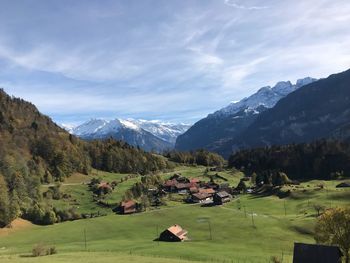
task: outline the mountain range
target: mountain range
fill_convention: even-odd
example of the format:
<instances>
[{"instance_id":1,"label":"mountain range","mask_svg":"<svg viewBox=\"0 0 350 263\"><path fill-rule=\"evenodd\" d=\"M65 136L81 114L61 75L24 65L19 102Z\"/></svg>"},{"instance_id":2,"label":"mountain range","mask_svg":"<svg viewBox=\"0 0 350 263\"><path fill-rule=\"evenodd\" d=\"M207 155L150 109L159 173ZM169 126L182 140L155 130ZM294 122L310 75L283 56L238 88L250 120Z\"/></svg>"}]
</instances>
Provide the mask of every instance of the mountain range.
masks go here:
<instances>
[{"instance_id":1,"label":"mountain range","mask_svg":"<svg viewBox=\"0 0 350 263\"><path fill-rule=\"evenodd\" d=\"M233 138L238 135L252 124L260 114L270 108L274 107L279 100L302 87L317 80L307 76L306 78L300 79L294 84L289 81L282 81L277 83L274 87L266 86L261 88L254 94L237 102L232 103L195 123L188 131L178 137L177 139L175 148L179 150L190 150L203 148L223 154L221 148L227 144Z\"/></svg>"},{"instance_id":2,"label":"mountain range","mask_svg":"<svg viewBox=\"0 0 350 263\"><path fill-rule=\"evenodd\" d=\"M65 127L70 133L86 140L112 138L125 141L131 145L138 146L147 151L155 151L159 152L174 148L176 138L187 130L191 126L186 124L181 124L165 123L158 121L153 121L129 119L116 119L112 120L96 119L92 119L84 123L75 127Z\"/></svg>"},{"instance_id":3,"label":"mountain range","mask_svg":"<svg viewBox=\"0 0 350 263\"><path fill-rule=\"evenodd\" d=\"M331 75L327 78L318 80L307 78L300 80L293 86L290 82L280 82L272 88L268 87L261 88L258 92L239 102L233 103L201 120L195 124L185 133L177 138L176 149L181 150L191 150L199 148L205 148L227 157L232 153L242 149L299 143L306 143L321 139L339 139L345 141L350 140L350 70L339 73Z\"/></svg>"}]
</instances>

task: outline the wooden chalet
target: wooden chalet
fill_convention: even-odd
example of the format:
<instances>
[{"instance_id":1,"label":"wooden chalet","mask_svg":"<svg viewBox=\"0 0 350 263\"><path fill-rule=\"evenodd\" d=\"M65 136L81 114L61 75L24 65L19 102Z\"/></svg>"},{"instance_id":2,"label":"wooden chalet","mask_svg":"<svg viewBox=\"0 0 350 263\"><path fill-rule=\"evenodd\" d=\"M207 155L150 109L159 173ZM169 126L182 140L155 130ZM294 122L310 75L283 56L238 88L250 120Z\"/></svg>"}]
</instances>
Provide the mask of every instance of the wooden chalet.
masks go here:
<instances>
[{"instance_id":1,"label":"wooden chalet","mask_svg":"<svg viewBox=\"0 0 350 263\"><path fill-rule=\"evenodd\" d=\"M171 192L175 191L175 185L178 184L178 183L176 179L169 179L171 180L167 180L163 185L163 189L166 191Z\"/></svg>"},{"instance_id":2,"label":"wooden chalet","mask_svg":"<svg viewBox=\"0 0 350 263\"><path fill-rule=\"evenodd\" d=\"M136 213L137 211L137 206L136 202L135 202L132 200L127 200L129 201L125 201L121 202L119 209L120 213L123 214L129 214Z\"/></svg>"},{"instance_id":3,"label":"wooden chalet","mask_svg":"<svg viewBox=\"0 0 350 263\"><path fill-rule=\"evenodd\" d=\"M216 205L221 205L225 203L230 202L232 198L232 196L225 191L221 191L216 193L215 193L213 197L213 200Z\"/></svg>"},{"instance_id":4,"label":"wooden chalet","mask_svg":"<svg viewBox=\"0 0 350 263\"><path fill-rule=\"evenodd\" d=\"M167 229L163 231L160 235L158 240L160 241L175 242L181 242L187 240L188 240L187 235L188 232L185 230L180 226L176 224L172 226L171 226Z\"/></svg>"},{"instance_id":5,"label":"wooden chalet","mask_svg":"<svg viewBox=\"0 0 350 263\"><path fill-rule=\"evenodd\" d=\"M208 196L212 196L217 192L212 188L201 188L197 189L200 190L197 192L207 194Z\"/></svg>"},{"instance_id":6,"label":"wooden chalet","mask_svg":"<svg viewBox=\"0 0 350 263\"><path fill-rule=\"evenodd\" d=\"M205 193L197 192L199 193L195 193L191 195L191 201L194 203L203 203L207 201L210 201L211 200L211 196L209 194Z\"/></svg>"},{"instance_id":7,"label":"wooden chalet","mask_svg":"<svg viewBox=\"0 0 350 263\"><path fill-rule=\"evenodd\" d=\"M338 246L333 246L314 244L294 243L293 263L341 263L341 257L343 256Z\"/></svg>"}]
</instances>

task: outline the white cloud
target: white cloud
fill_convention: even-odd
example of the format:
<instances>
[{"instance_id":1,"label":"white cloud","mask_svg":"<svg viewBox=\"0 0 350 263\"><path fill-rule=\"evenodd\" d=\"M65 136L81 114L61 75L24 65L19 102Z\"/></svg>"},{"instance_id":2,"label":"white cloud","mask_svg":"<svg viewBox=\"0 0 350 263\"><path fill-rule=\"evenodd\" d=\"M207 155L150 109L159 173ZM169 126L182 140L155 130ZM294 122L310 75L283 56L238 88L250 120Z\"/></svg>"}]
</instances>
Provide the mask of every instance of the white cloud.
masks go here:
<instances>
[{"instance_id":1,"label":"white cloud","mask_svg":"<svg viewBox=\"0 0 350 263\"><path fill-rule=\"evenodd\" d=\"M135 114L148 119L158 114L170 116L178 115L185 120L203 116L233 100L238 100L252 93L262 86L271 85L280 80L294 80L306 76L321 77L350 67L350 0L316 0L300 1L288 0L282 1L268 0L264 1L246 0L207 1L199 6L190 1L164 1L155 9L148 4L130 5L126 2L115 7L87 8L83 1L77 0L72 7L60 7L67 12L51 14L49 9L41 10L39 16L37 6L24 11L22 16L9 12L0 17L0 67L3 61L10 61L12 66L0 71L0 79L11 92L34 102L43 111L57 116L60 112L80 115L102 112L114 112L118 114ZM47 23L47 18L56 19L56 23ZM247 12L247 10L263 10L260 12ZM44 77L37 72L48 72ZM57 75L68 78L62 81ZM40 6L44 8L46 2L42 1ZM69 78L84 80L75 82Z\"/></svg>"},{"instance_id":2,"label":"white cloud","mask_svg":"<svg viewBox=\"0 0 350 263\"><path fill-rule=\"evenodd\" d=\"M236 3L239 1L233 0L224 0L224 3L229 6L232 7L239 9L248 10L258 10L270 8L267 6L248 6Z\"/></svg>"}]
</instances>

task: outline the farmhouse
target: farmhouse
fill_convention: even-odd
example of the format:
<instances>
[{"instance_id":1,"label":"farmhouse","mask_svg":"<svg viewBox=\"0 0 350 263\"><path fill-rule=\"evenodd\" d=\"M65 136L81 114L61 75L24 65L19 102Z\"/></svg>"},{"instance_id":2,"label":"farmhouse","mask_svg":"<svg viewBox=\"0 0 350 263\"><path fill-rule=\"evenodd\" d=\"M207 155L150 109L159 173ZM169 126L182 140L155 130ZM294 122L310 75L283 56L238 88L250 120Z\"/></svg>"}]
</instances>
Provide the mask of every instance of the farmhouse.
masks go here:
<instances>
[{"instance_id":1,"label":"farmhouse","mask_svg":"<svg viewBox=\"0 0 350 263\"><path fill-rule=\"evenodd\" d=\"M293 263L332 263L341 262L342 254L338 246L332 246L315 244L311 244L295 243L294 246Z\"/></svg>"},{"instance_id":2,"label":"farmhouse","mask_svg":"<svg viewBox=\"0 0 350 263\"><path fill-rule=\"evenodd\" d=\"M176 224L172 226L171 226L160 234L159 239L160 241L175 242L179 242L187 240L187 233L189 233L180 226Z\"/></svg>"},{"instance_id":3,"label":"farmhouse","mask_svg":"<svg viewBox=\"0 0 350 263\"><path fill-rule=\"evenodd\" d=\"M203 202L211 200L211 196L206 193L199 193L201 192L193 194L192 193L191 200L192 202L197 203L203 203Z\"/></svg>"},{"instance_id":4,"label":"farmhouse","mask_svg":"<svg viewBox=\"0 0 350 263\"><path fill-rule=\"evenodd\" d=\"M210 188L199 188L198 191L199 193L203 193L208 195L209 196L213 196L216 192L214 189Z\"/></svg>"},{"instance_id":5,"label":"farmhouse","mask_svg":"<svg viewBox=\"0 0 350 263\"><path fill-rule=\"evenodd\" d=\"M218 205L222 205L223 204L231 201L232 196L225 191L221 191L216 193L215 193L213 197L213 199L214 203Z\"/></svg>"},{"instance_id":6,"label":"farmhouse","mask_svg":"<svg viewBox=\"0 0 350 263\"><path fill-rule=\"evenodd\" d=\"M120 207L120 213L125 214L131 214L136 212L137 211L136 209L137 205L136 202L132 201L133 200L129 200L127 201L121 202L119 209Z\"/></svg>"}]
</instances>

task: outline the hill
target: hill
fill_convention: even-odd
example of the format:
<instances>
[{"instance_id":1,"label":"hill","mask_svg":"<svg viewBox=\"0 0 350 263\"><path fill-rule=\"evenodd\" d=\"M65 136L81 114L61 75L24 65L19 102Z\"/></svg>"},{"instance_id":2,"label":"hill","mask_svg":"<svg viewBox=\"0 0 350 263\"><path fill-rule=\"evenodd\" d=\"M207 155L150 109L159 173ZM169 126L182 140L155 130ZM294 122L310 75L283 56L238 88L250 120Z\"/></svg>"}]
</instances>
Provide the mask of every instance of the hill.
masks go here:
<instances>
[{"instance_id":1,"label":"hill","mask_svg":"<svg viewBox=\"0 0 350 263\"><path fill-rule=\"evenodd\" d=\"M0 89L0 212L0 227L8 224L12 219L24 214L42 199L39 189L40 184L44 182L61 181L75 172L85 174L89 173L91 166L107 171L140 173L144 174L149 172L167 168L168 164L164 158L148 153L122 142L111 140L99 142L85 142L70 134L58 126L48 117L40 113L34 105L21 99L12 97L6 94L4 90Z\"/></svg>"}]
</instances>

